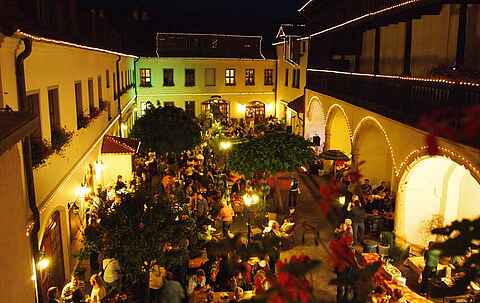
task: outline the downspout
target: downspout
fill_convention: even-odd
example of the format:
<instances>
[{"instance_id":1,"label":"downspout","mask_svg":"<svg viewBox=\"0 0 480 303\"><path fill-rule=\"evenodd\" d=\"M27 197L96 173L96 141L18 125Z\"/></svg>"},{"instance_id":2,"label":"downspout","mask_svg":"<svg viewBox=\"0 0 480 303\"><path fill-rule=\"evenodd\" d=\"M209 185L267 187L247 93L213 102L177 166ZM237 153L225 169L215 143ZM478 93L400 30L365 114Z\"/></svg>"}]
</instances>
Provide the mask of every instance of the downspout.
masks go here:
<instances>
[{"instance_id":1,"label":"downspout","mask_svg":"<svg viewBox=\"0 0 480 303\"><path fill-rule=\"evenodd\" d=\"M30 238L32 249L33 259L35 271L36 283L36 302L41 303L44 301L41 292L41 284L40 271L36 265L40 257L38 234L40 229L40 214L36 202L31 153L31 144L30 135L22 139L22 147L24 163L24 167L28 196L28 204L33 216L34 223L30 233ZM18 100L19 102L19 111L28 111L26 97L25 73L24 66L24 60L31 54L32 48L32 41L27 38L21 38L24 44L24 50L16 57L15 68Z\"/></svg>"},{"instance_id":2,"label":"downspout","mask_svg":"<svg viewBox=\"0 0 480 303\"><path fill-rule=\"evenodd\" d=\"M274 117L277 118L277 107L278 89L278 54L277 56L277 60L275 62L275 73L276 77L275 84L275 100Z\"/></svg>"},{"instance_id":3,"label":"downspout","mask_svg":"<svg viewBox=\"0 0 480 303\"><path fill-rule=\"evenodd\" d=\"M140 59L138 56L134 61L134 72L133 76L134 86L135 102L135 106L137 109L138 101L137 82L137 63ZM139 113L135 111L134 113L135 115L134 117L136 121L137 118L137 113Z\"/></svg>"},{"instance_id":4,"label":"downspout","mask_svg":"<svg viewBox=\"0 0 480 303\"><path fill-rule=\"evenodd\" d=\"M120 80L119 63L121 59L121 57L119 54L118 57L116 61L116 73L117 97L116 95L117 101L117 108L119 119L119 132L121 138L122 136L122 123L121 104L121 97Z\"/></svg>"}]
</instances>

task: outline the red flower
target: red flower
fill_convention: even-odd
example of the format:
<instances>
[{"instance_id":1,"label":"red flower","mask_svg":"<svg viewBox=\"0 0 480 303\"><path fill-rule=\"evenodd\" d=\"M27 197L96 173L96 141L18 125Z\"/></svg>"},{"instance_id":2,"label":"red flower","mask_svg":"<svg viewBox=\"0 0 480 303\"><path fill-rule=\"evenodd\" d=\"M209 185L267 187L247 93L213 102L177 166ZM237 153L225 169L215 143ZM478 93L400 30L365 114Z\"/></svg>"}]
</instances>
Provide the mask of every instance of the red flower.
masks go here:
<instances>
[{"instance_id":1,"label":"red flower","mask_svg":"<svg viewBox=\"0 0 480 303\"><path fill-rule=\"evenodd\" d=\"M289 273L285 272L279 272L278 277L278 282L280 285L281 286L286 286L289 282L291 279L291 275Z\"/></svg>"},{"instance_id":2,"label":"red flower","mask_svg":"<svg viewBox=\"0 0 480 303\"><path fill-rule=\"evenodd\" d=\"M275 294L269 297L267 302L270 303L286 303L287 301L278 294Z\"/></svg>"},{"instance_id":3,"label":"red flower","mask_svg":"<svg viewBox=\"0 0 480 303\"><path fill-rule=\"evenodd\" d=\"M300 301L303 303L308 303L311 299L311 294L308 292L304 290L300 290L299 293Z\"/></svg>"}]
</instances>

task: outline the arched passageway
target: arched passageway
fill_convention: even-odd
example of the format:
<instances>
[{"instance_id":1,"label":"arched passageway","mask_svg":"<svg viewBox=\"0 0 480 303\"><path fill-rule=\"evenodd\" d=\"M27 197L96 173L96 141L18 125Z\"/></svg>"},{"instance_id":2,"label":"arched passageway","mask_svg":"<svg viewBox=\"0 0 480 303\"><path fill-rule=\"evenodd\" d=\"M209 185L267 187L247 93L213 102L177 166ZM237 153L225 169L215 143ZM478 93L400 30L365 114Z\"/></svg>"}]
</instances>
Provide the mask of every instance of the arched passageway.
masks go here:
<instances>
[{"instance_id":1,"label":"arched passageway","mask_svg":"<svg viewBox=\"0 0 480 303\"><path fill-rule=\"evenodd\" d=\"M396 224L395 229L397 233L405 238L408 242L422 246L426 246L429 240L434 240L430 233L431 228L465 218L472 219L480 216L480 204L478 200L480 193L480 185L465 167L444 156L425 156L414 161L403 175L400 182L397 197Z\"/></svg>"},{"instance_id":2,"label":"arched passageway","mask_svg":"<svg viewBox=\"0 0 480 303\"><path fill-rule=\"evenodd\" d=\"M246 105L245 118L246 121L249 122L252 120L256 123L263 121L265 118L265 105L263 102L259 101L252 101Z\"/></svg>"},{"instance_id":3,"label":"arched passageway","mask_svg":"<svg viewBox=\"0 0 480 303\"><path fill-rule=\"evenodd\" d=\"M345 115L342 110L337 107L332 107L327 116L326 137L326 149L331 150L339 150L350 156L352 151L351 137L349 123Z\"/></svg>"},{"instance_id":4,"label":"arched passageway","mask_svg":"<svg viewBox=\"0 0 480 303\"><path fill-rule=\"evenodd\" d=\"M364 162L360 167L360 173L366 178L370 179L371 184L378 184L382 181L385 181L391 184L394 165L391 151L385 134L375 120L363 120L358 126L354 136L354 152L357 156L359 163Z\"/></svg>"},{"instance_id":5,"label":"arched passageway","mask_svg":"<svg viewBox=\"0 0 480 303\"><path fill-rule=\"evenodd\" d=\"M325 132L326 124L324 111L321 103L319 97L312 97L307 108L307 113L305 129L305 138L311 139L315 136L320 137L320 146L323 146L325 143Z\"/></svg>"}]
</instances>

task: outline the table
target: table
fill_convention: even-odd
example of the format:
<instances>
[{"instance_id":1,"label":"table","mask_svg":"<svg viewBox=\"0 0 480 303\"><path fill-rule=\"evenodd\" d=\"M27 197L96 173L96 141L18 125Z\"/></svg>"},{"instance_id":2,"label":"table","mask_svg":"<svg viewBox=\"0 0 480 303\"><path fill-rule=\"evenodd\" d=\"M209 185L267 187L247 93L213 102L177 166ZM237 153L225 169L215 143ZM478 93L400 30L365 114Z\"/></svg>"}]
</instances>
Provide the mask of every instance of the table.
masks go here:
<instances>
[{"instance_id":1,"label":"table","mask_svg":"<svg viewBox=\"0 0 480 303\"><path fill-rule=\"evenodd\" d=\"M405 299L410 303L433 303L432 301L416 293L409 288L405 285L397 281L393 276L397 276L398 269L394 270L388 267L395 267L392 265L388 265L386 269L384 264L375 275L375 281L377 285L381 285L386 288L388 293L392 294L396 288L401 290ZM382 260L379 254L373 253L363 253L362 256L362 263L365 265L369 265Z\"/></svg>"}]
</instances>

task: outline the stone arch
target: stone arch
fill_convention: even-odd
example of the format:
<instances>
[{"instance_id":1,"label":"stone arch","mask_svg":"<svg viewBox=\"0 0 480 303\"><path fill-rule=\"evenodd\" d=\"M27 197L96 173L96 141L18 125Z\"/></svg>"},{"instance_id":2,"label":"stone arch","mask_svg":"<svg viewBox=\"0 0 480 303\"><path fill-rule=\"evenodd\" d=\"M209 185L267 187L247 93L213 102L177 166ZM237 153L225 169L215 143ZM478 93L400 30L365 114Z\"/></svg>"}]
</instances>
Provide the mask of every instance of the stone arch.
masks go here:
<instances>
[{"instance_id":1,"label":"stone arch","mask_svg":"<svg viewBox=\"0 0 480 303\"><path fill-rule=\"evenodd\" d=\"M340 150L349 155L352 153L352 136L351 125L347 115L343 107L337 104L333 104L327 111L326 120L326 128L325 149L335 149Z\"/></svg>"},{"instance_id":2,"label":"stone arch","mask_svg":"<svg viewBox=\"0 0 480 303\"><path fill-rule=\"evenodd\" d=\"M305 124L305 136L308 140L315 136L319 136L321 145L322 147L325 143L326 121L322 102L316 95L310 98L307 108Z\"/></svg>"},{"instance_id":3,"label":"stone arch","mask_svg":"<svg viewBox=\"0 0 480 303\"><path fill-rule=\"evenodd\" d=\"M480 206L476 199L480 194L480 184L478 176L468 163L458 161L455 157L451 157L454 153L445 148L441 149L440 155L431 156L426 153L426 146L411 153L406 159L409 163L405 163L401 170L401 176L397 192L396 205L395 232L410 243L423 247L433 238L429 232L430 228L444 225L456 220L460 220L464 218L472 219L480 216Z\"/></svg>"},{"instance_id":4,"label":"stone arch","mask_svg":"<svg viewBox=\"0 0 480 303\"><path fill-rule=\"evenodd\" d=\"M353 140L353 153L356 163L364 162L363 163L360 168L360 173L366 178L370 179L372 184L378 184L382 181L386 181L390 183L393 181L396 173L396 161L392 144L384 128L378 120L370 116L365 116L359 123L354 131Z\"/></svg>"}]
</instances>

